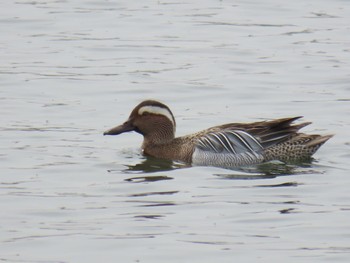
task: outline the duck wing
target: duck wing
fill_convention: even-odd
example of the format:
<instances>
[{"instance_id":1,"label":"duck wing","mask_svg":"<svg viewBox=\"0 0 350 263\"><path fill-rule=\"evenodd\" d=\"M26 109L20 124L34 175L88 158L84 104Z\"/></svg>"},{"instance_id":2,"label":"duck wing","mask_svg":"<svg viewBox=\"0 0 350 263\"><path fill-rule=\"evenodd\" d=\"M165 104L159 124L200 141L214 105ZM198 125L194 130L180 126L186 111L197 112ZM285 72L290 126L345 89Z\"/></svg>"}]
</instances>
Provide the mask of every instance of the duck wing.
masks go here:
<instances>
[{"instance_id":1,"label":"duck wing","mask_svg":"<svg viewBox=\"0 0 350 263\"><path fill-rule=\"evenodd\" d=\"M209 165L223 167L235 167L254 164L262 162L264 158L262 154L263 150L263 147L255 137L245 131L228 129L214 132L209 132L199 137L195 144L195 149L192 156L192 165Z\"/></svg>"},{"instance_id":2,"label":"duck wing","mask_svg":"<svg viewBox=\"0 0 350 263\"><path fill-rule=\"evenodd\" d=\"M300 129L310 124L310 122L306 122L298 124L293 124L293 122L301 118L301 116L296 117L282 118L268 121L264 121L249 123L231 123L219 126L212 127L205 131L202 131L200 135L202 136L207 133L214 132L218 132L222 130L230 130L234 131L237 130L241 130L246 132L255 138L264 148L268 148L276 145L286 141L297 134Z\"/></svg>"}]
</instances>

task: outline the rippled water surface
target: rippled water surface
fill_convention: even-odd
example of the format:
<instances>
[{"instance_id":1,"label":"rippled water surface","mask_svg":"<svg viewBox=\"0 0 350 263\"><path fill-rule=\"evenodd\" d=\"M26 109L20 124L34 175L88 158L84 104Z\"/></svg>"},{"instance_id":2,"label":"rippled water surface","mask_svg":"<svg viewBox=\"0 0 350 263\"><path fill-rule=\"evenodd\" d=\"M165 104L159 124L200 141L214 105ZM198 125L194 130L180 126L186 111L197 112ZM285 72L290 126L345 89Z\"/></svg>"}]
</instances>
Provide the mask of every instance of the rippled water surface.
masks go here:
<instances>
[{"instance_id":1,"label":"rippled water surface","mask_svg":"<svg viewBox=\"0 0 350 263\"><path fill-rule=\"evenodd\" d=\"M105 0L39 1L20 0L0 2L0 61L1 144L0 205L0 262L273 262L281 259L285 262L350 262L350 138L350 2L334 0L280 2L276 0L260 1L109 1ZM133 133L112 137L102 137L103 131L124 121L137 103L148 98L161 100L172 109L177 121L177 134L182 135L227 122L249 122L272 118L301 115L313 124L303 129L308 133L335 134L316 154L311 164L261 166L253 170L229 170L207 167L186 167L142 156L138 150L143 138Z\"/></svg>"}]
</instances>

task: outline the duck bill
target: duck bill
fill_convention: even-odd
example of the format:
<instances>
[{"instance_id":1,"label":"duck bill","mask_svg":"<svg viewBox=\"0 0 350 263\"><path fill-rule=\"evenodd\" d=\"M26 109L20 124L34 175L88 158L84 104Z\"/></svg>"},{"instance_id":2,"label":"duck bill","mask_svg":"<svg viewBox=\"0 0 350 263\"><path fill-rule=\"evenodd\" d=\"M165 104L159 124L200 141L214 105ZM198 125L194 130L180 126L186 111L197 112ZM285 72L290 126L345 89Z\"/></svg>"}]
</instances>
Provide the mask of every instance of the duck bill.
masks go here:
<instances>
[{"instance_id":1,"label":"duck bill","mask_svg":"<svg viewBox=\"0 0 350 263\"><path fill-rule=\"evenodd\" d=\"M118 135L122 133L133 131L136 128L131 124L132 123L128 121L123 124L110 129L104 132L103 135Z\"/></svg>"}]
</instances>

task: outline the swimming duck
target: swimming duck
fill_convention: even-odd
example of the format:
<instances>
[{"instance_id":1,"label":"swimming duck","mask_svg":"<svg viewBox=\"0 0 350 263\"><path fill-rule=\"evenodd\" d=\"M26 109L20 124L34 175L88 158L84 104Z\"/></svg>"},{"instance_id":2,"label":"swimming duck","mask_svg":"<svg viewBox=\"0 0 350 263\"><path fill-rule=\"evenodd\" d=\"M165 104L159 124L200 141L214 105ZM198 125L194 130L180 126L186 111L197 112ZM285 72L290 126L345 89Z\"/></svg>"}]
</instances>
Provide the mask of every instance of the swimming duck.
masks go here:
<instances>
[{"instance_id":1,"label":"swimming duck","mask_svg":"<svg viewBox=\"0 0 350 263\"><path fill-rule=\"evenodd\" d=\"M311 123L307 122L297 124L293 124L299 117L282 118L268 121L262 121L250 123L231 123L213 127L193 134L180 137L175 137L176 124L174 116L169 107L162 103L154 100L147 100L142 102L133 109L127 121L122 124L104 132L104 135L118 135L126 132L135 131L144 137L142 148L143 154L159 158L178 161L193 165L212 166L231 168L258 164L274 160L285 162L292 162L299 161L310 158L332 135L311 135L299 133L300 129Z\"/></svg>"}]
</instances>

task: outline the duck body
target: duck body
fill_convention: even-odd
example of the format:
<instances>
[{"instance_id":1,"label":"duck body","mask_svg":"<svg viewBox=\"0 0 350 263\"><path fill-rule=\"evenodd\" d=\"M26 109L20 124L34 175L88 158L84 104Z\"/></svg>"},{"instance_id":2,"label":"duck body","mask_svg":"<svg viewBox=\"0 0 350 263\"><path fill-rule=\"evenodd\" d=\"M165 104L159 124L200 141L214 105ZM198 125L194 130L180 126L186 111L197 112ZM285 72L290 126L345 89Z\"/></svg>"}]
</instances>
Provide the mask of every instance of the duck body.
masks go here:
<instances>
[{"instance_id":1,"label":"duck body","mask_svg":"<svg viewBox=\"0 0 350 263\"><path fill-rule=\"evenodd\" d=\"M144 139L142 146L143 153L150 156L170 160L180 161L188 164L206 166L213 166L231 168L257 164L274 160L278 160L284 162L292 162L310 158L316 152L318 148L328 140L332 135L320 136L322 135L309 135L297 132L302 128L311 123L307 122L298 124L293 124L293 122L301 117L284 118L268 121L264 121L249 123L231 123L213 127L193 134L180 137L175 137L176 122L172 113L166 105L157 101L151 100L145 100L134 108L126 122L105 132L104 135L117 135L126 132L135 131L143 135Z\"/></svg>"}]
</instances>

